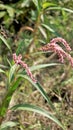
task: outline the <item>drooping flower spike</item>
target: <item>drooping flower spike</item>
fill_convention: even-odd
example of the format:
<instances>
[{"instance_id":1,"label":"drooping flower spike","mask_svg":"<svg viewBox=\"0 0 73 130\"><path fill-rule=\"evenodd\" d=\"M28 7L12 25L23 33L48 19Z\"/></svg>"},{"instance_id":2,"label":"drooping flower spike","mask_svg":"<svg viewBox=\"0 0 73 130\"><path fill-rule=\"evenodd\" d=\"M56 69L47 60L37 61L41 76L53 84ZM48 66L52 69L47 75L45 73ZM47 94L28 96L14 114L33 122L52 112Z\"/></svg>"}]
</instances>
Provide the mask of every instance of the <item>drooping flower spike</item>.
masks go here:
<instances>
[{"instance_id":1,"label":"drooping flower spike","mask_svg":"<svg viewBox=\"0 0 73 130\"><path fill-rule=\"evenodd\" d=\"M69 45L65 40L66 39L60 38L62 37L58 37L53 39L49 42L55 44L58 42L62 43L66 48L67 51L71 51L71 49Z\"/></svg>"},{"instance_id":2,"label":"drooping flower spike","mask_svg":"<svg viewBox=\"0 0 73 130\"><path fill-rule=\"evenodd\" d=\"M17 57L16 53L13 54L13 59L17 65L19 64L20 65L26 70L27 74L32 80L35 84L37 81L32 74L27 64L20 59L22 59L22 55L21 54L18 56Z\"/></svg>"},{"instance_id":3,"label":"drooping flower spike","mask_svg":"<svg viewBox=\"0 0 73 130\"><path fill-rule=\"evenodd\" d=\"M52 51L56 53L57 53L57 54L59 57L59 61L63 63L64 63L64 58L67 58L69 61L72 67L73 67L73 59L70 54L67 53L69 52L65 52L57 43L59 42L62 43L65 47L67 51L71 51L71 49L68 43L62 38L58 37L59 38L55 38L50 41L50 43L49 43L46 45L45 45L41 48L38 50L45 51Z\"/></svg>"}]
</instances>

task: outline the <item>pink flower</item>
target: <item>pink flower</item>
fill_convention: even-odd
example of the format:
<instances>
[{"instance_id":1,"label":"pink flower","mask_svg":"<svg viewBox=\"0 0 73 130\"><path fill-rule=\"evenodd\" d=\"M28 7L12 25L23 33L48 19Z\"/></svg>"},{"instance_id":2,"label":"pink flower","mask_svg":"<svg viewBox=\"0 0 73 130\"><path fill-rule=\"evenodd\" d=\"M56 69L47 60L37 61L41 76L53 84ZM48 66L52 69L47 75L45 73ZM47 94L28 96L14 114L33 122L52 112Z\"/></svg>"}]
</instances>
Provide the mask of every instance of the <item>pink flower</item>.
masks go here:
<instances>
[{"instance_id":1,"label":"pink flower","mask_svg":"<svg viewBox=\"0 0 73 130\"><path fill-rule=\"evenodd\" d=\"M47 51L52 51L56 53L57 53L57 54L59 57L59 61L63 63L64 63L64 58L67 58L71 64L73 68L73 59L70 54L69 54L66 52L57 44L56 43L60 42L65 46L67 51L71 51L71 49L68 43L62 38L58 37L59 38L54 38L54 39L49 42L51 43L49 43L43 47L38 50Z\"/></svg>"},{"instance_id":2,"label":"pink flower","mask_svg":"<svg viewBox=\"0 0 73 130\"><path fill-rule=\"evenodd\" d=\"M17 57L16 53L13 54L13 59L17 65L19 64L20 65L26 70L27 74L28 75L29 75L33 82L36 83L37 81L33 76L27 64L20 59L22 59L22 55L21 54L18 56Z\"/></svg>"}]
</instances>

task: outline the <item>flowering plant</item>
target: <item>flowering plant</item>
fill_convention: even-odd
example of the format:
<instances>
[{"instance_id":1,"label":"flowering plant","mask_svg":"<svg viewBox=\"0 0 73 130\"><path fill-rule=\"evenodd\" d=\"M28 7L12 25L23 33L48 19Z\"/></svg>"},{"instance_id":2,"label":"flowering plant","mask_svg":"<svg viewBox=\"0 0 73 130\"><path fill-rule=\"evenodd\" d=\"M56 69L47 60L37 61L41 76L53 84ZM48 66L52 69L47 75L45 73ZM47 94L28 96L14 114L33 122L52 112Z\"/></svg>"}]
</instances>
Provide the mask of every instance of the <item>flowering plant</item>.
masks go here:
<instances>
[{"instance_id":1,"label":"flowering plant","mask_svg":"<svg viewBox=\"0 0 73 130\"><path fill-rule=\"evenodd\" d=\"M34 77L32 73L27 64L23 61L22 60L22 56L20 53L17 57L16 53L13 54L13 59L15 63L16 64L12 65L9 73L9 81L8 86L9 84L8 90L5 96L5 98L4 98L0 108L0 124L2 124L2 122L4 119L5 114L13 110L26 110L33 111L39 113L52 120L56 123L61 127L62 127L63 130L65 130L63 126L57 118L51 113L37 106L30 104L26 103L28 104L19 104L14 106L10 108L9 109L9 104L11 100L13 94L16 90L21 80L24 78L30 81L30 83L32 83L35 88L41 93L44 98L48 103L51 109L55 111L55 109L52 103L44 90L42 86ZM73 59L70 54L62 49L57 43L57 42L61 42L65 46L67 51L71 51L71 49L68 43L62 38L54 38L54 39L49 42L51 43L48 43L48 44L44 46L39 49L41 51L52 51L58 54L59 58L59 61L63 63L64 63L64 58L67 58L72 66L73 68ZM18 70L16 78L14 75L15 75L15 70L16 72L17 65L20 65L24 70L25 68L26 73L21 72L21 74ZM35 71L38 68L40 68L45 67L49 65L42 65L42 67L41 66L41 65L34 67L36 68ZM2 130L2 126L1 125L1 130Z\"/></svg>"}]
</instances>

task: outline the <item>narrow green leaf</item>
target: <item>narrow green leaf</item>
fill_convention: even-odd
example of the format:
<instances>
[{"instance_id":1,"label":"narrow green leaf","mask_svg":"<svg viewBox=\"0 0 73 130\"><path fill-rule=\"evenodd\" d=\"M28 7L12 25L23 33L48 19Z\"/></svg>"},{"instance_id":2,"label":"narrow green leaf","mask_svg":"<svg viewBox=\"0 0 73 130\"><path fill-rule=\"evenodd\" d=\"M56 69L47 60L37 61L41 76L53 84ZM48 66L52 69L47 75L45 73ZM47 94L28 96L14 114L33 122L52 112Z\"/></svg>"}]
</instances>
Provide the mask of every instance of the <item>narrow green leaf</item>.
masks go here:
<instances>
[{"instance_id":1,"label":"narrow green leaf","mask_svg":"<svg viewBox=\"0 0 73 130\"><path fill-rule=\"evenodd\" d=\"M66 8L60 7L56 6L58 7L50 7L47 9L52 10L63 10L70 13L73 13L73 10Z\"/></svg>"},{"instance_id":2,"label":"narrow green leaf","mask_svg":"<svg viewBox=\"0 0 73 130\"><path fill-rule=\"evenodd\" d=\"M63 126L57 118L51 113L37 106L32 105L28 104L19 104L14 106L10 109L15 110L25 110L35 112L44 116L50 119L56 123L61 127L63 128L63 130L64 130L64 128Z\"/></svg>"},{"instance_id":3,"label":"narrow green leaf","mask_svg":"<svg viewBox=\"0 0 73 130\"><path fill-rule=\"evenodd\" d=\"M10 67L12 67L12 66L9 59L7 57L7 61Z\"/></svg>"},{"instance_id":4,"label":"narrow green leaf","mask_svg":"<svg viewBox=\"0 0 73 130\"><path fill-rule=\"evenodd\" d=\"M45 24L42 24L42 26L49 30L51 32L55 33L55 30L53 29L49 26Z\"/></svg>"},{"instance_id":5,"label":"narrow green leaf","mask_svg":"<svg viewBox=\"0 0 73 130\"><path fill-rule=\"evenodd\" d=\"M44 68L54 66L59 65L61 64L55 63L51 63L47 64L43 64L30 67L31 72L32 71Z\"/></svg>"},{"instance_id":6,"label":"narrow green leaf","mask_svg":"<svg viewBox=\"0 0 73 130\"><path fill-rule=\"evenodd\" d=\"M5 38L0 34L0 38L3 42L8 48L10 51L11 49Z\"/></svg>"},{"instance_id":7,"label":"narrow green leaf","mask_svg":"<svg viewBox=\"0 0 73 130\"><path fill-rule=\"evenodd\" d=\"M44 8L42 9L46 9L48 7L52 6L56 6L56 4L48 2L44 2L46 3L43 3L42 7Z\"/></svg>"},{"instance_id":8,"label":"narrow green leaf","mask_svg":"<svg viewBox=\"0 0 73 130\"><path fill-rule=\"evenodd\" d=\"M13 127L17 125L18 123L17 122L9 121L4 123L3 123L0 128L0 130L4 130L6 128Z\"/></svg>"},{"instance_id":9,"label":"narrow green leaf","mask_svg":"<svg viewBox=\"0 0 73 130\"><path fill-rule=\"evenodd\" d=\"M44 28L55 34L57 37L61 35L52 27L51 26L49 23L45 24L47 23L42 23L44 24L41 24Z\"/></svg>"},{"instance_id":10,"label":"narrow green leaf","mask_svg":"<svg viewBox=\"0 0 73 130\"><path fill-rule=\"evenodd\" d=\"M47 39L47 35L44 29L40 26L38 27L41 33L45 39Z\"/></svg>"},{"instance_id":11,"label":"narrow green leaf","mask_svg":"<svg viewBox=\"0 0 73 130\"><path fill-rule=\"evenodd\" d=\"M73 13L73 10L65 8L63 8L63 10L68 12Z\"/></svg>"},{"instance_id":12,"label":"narrow green leaf","mask_svg":"<svg viewBox=\"0 0 73 130\"><path fill-rule=\"evenodd\" d=\"M22 78L20 76L19 78L15 80L15 82L11 85L8 93L10 94L8 95L12 95L9 93L12 93L16 90L18 86L21 81Z\"/></svg>"},{"instance_id":13,"label":"narrow green leaf","mask_svg":"<svg viewBox=\"0 0 73 130\"><path fill-rule=\"evenodd\" d=\"M0 73L5 73L5 71L1 69L0 68Z\"/></svg>"},{"instance_id":14,"label":"narrow green leaf","mask_svg":"<svg viewBox=\"0 0 73 130\"><path fill-rule=\"evenodd\" d=\"M43 86L41 86L41 84L39 82L35 84L27 75L19 74L18 77L22 77L26 79L37 89L48 103L51 109L55 110L55 109L52 103L46 93L43 88Z\"/></svg>"},{"instance_id":15,"label":"narrow green leaf","mask_svg":"<svg viewBox=\"0 0 73 130\"><path fill-rule=\"evenodd\" d=\"M15 63L11 68L9 74L9 84L11 82L14 75L15 70L17 66Z\"/></svg>"},{"instance_id":16,"label":"narrow green leaf","mask_svg":"<svg viewBox=\"0 0 73 130\"><path fill-rule=\"evenodd\" d=\"M44 51L38 51L40 52L31 53L32 57L33 56L41 54L45 54L49 52L50 52L52 51L48 51L44 52L46 51L42 52ZM45 42L44 45L46 45Z\"/></svg>"}]
</instances>

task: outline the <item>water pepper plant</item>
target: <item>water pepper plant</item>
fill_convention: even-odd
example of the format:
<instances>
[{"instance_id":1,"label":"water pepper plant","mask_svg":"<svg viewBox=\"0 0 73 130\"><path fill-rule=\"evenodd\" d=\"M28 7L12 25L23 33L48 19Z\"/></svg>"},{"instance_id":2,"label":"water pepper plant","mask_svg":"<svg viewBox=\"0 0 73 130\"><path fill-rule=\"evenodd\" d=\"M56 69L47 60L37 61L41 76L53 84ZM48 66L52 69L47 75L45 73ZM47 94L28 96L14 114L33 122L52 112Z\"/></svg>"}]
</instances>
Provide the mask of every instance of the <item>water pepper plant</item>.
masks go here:
<instances>
[{"instance_id":1,"label":"water pepper plant","mask_svg":"<svg viewBox=\"0 0 73 130\"><path fill-rule=\"evenodd\" d=\"M21 54L17 55L16 54L15 52L13 55L13 59L14 63L11 67L10 71L9 72L9 76L8 85L7 83L8 87L7 92L0 107L0 123L1 127L0 129L2 130L7 127L10 126L10 127L13 126L17 125L17 122L16 124L13 122L2 123L6 114L7 113L14 110L26 110L36 112L50 119L56 123L64 130L66 130L63 125L56 117L52 112L48 112L48 111L41 108L32 104L27 104L29 103L23 104L19 104L14 106L10 108L9 107L10 102L12 97L14 93L17 89L19 85L19 84L23 79L27 79L41 94L43 97L47 102L52 111L56 114L56 113L55 109L53 105L42 86L38 81L33 75L31 71L37 70L37 68L43 68L49 66L50 66L50 64L38 65L34 67L33 65L30 69L28 66L22 59L22 55ZM38 50L43 51L51 51L56 53L59 57L59 61L63 63L64 63L64 59L67 58L69 61L72 67L73 67L73 59L69 53L70 50L71 52L71 49L68 43L62 38L58 37L59 38L55 38L48 43L49 44L45 45ZM63 44L65 46L66 50L66 51L62 49L62 47L56 43L60 43L59 42ZM20 66L19 70L18 67L18 66ZM52 64L55 65L57 64Z\"/></svg>"}]
</instances>

